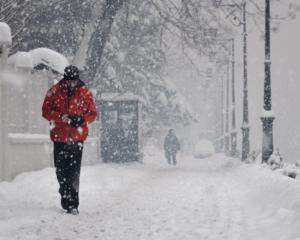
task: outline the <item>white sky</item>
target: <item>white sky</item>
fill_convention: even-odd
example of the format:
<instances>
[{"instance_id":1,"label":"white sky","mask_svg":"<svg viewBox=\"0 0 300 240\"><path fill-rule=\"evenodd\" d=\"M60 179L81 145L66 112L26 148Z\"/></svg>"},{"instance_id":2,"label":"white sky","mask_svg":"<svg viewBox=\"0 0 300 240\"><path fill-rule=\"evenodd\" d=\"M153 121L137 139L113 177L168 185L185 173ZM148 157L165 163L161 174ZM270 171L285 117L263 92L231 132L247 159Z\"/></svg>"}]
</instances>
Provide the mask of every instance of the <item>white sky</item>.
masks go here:
<instances>
[{"instance_id":1,"label":"white sky","mask_svg":"<svg viewBox=\"0 0 300 240\"><path fill-rule=\"evenodd\" d=\"M272 35L272 73L273 103L276 119L274 123L274 137L275 147L279 147L281 153L286 161L293 162L300 159L300 111L299 107L300 99L300 67L299 59L300 53L300 16L298 12L297 19L281 23L279 32ZM261 34L257 33L254 28L250 28L248 46L249 58L248 56L249 66L248 70L249 78L249 100L250 114L251 136L251 146L252 150L261 150L261 138L262 127L260 116L262 115L263 93L264 69L264 42L261 38ZM177 88L186 98L198 113L204 115L203 106L205 103L205 99L199 88L199 82L203 81L203 77L191 73L193 69L188 61L184 60L180 54L179 45L173 40L173 46L169 52L169 66L167 70L168 74L169 80L176 84ZM237 66L236 78L237 84L237 121L239 133L241 133L240 128L242 121L242 83L243 79L242 64L242 35L236 37L237 47L237 54L236 52ZM203 116L201 124L203 129L207 128L207 117ZM279 5L278 9L272 9L273 14L283 11L283 5ZM204 63L199 58L197 63L201 69L206 69L206 64L203 68ZM300 0L293 0L297 3Z\"/></svg>"}]
</instances>

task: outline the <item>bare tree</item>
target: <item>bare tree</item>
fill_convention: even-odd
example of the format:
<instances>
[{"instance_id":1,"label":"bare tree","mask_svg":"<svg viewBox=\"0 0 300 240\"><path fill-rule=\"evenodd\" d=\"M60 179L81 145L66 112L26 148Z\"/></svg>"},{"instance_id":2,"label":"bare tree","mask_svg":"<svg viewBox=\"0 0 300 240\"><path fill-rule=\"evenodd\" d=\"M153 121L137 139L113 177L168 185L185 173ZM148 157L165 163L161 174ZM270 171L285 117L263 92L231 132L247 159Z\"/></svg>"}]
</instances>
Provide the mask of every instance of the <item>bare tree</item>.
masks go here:
<instances>
[{"instance_id":1,"label":"bare tree","mask_svg":"<svg viewBox=\"0 0 300 240\"><path fill-rule=\"evenodd\" d=\"M101 62L105 45L109 37L114 20L119 10L122 8L123 4L126 0L106 0L103 9L102 13L99 17L94 24L95 24L95 30L91 36L88 52L89 60L88 58L89 74L90 79L94 79L97 75L99 71L99 67ZM94 44L96 40L97 44Z\"/></svg>"},{"instance_id":2,"label":"bare tree","mask_svg":"<svg viewBox=\"0 0 300 240\"><path fill-rule=\"evenodd\" d=\"M13 40L15 40L16 38L21 32L24 29L26 21L28 17L28 15L26 16L22 16L21 18L20 13L21 11L26 9L29 5L29 1L8 0L0 0L0 21L2 22L6 22L12 29L12 36ZM17 46L18 46L17 42L13 41L12 52L18 51L17 50Z\"/></svg>"},{"instance_id":3,"label":"bare tree","mask_svg":"<svg viewBox=\"0 0 300 240\"><path fill-rule=\"evenodd\" d=\"M16 14L14 6L15 5L15 1L13 0L0 0L0 21L8 21L14 18Z\"/></svg>"}]
</instances>

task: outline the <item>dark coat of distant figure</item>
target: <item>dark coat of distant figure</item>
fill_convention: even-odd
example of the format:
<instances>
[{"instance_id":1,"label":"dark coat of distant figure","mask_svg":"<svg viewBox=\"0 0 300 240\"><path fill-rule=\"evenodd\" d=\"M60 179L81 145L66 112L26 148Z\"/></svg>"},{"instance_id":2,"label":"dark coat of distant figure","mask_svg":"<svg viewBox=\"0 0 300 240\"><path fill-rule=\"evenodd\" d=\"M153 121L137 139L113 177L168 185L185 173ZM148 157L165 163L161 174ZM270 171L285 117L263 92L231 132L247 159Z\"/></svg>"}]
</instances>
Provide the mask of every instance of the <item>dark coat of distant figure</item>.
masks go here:
<instances>
[{"instance_id":1,"label":"dark coat of distant figure","mask_svg":"<svg viewBox=\"0 0 300 240\"><path fill-rule=\"evenodd\" d=\"M165 136L164 145L165 155L169 164L171 164L176 165L177 163L176 157L177 153L180 149L180 144L178 139L173 129L170 129L166 137Z\"/></svg>"}]
</instances>

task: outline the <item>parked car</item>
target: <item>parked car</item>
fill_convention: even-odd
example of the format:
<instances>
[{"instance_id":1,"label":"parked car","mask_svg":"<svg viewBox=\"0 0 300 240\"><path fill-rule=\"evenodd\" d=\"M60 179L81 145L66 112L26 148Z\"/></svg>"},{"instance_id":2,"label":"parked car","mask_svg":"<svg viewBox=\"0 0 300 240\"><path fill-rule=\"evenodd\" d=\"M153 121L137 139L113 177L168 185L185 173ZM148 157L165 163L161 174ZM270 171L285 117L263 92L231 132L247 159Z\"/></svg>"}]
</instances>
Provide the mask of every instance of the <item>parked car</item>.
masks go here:
<instances>
[{"instance_id":1,"label":"parked car","mask_svg":"<svg viewBox=\"0 0 300 240\"><path fill-rule=\"evenodd\" d=\"M214 146L209 140L203 139L202 139L195 144L194 149L194 157L197 158L206 158L211 156L215 154L215 150Z\"/></svg>"}]
</instances>

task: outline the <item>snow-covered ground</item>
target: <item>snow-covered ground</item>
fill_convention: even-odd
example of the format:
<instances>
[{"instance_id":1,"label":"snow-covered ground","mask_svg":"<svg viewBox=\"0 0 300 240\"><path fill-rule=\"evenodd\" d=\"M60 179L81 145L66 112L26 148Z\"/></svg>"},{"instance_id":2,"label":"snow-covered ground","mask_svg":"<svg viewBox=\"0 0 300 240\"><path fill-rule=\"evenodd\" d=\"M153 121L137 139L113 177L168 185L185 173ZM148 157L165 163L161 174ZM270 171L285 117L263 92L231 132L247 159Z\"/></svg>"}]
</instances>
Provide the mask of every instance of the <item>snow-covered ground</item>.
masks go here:
<instances>
[{"instance_id":1,"label":"snow-covered ground","mask_svg":"<svg viewBox=\"0 0 300 240\"><path fill-rule=\"evenodd\" d=\"M49 168L42 171L22 174L11 183L5 182L0 183L0 240L26 239L35 240L88 240L92 239L131 240L161 239L180 240L272 240L300 240L300 181L291 179L265 168L255 165L240 164L238 160L230 159L220 155L205 159L194 159L190 157L179 156L179 165L175 167L166 165L163 154L154 148L147 148L147 154L144 165L139 163L126 165L102 164L82 168L80 197L81 203L79 216L67 215L60 210L54 169Z\"/></svg>"}]
</instances>

